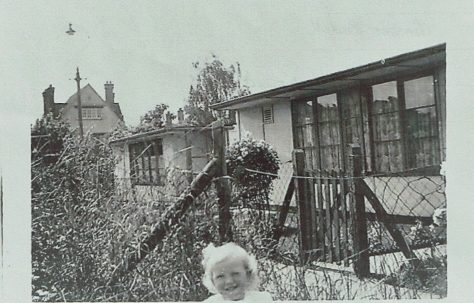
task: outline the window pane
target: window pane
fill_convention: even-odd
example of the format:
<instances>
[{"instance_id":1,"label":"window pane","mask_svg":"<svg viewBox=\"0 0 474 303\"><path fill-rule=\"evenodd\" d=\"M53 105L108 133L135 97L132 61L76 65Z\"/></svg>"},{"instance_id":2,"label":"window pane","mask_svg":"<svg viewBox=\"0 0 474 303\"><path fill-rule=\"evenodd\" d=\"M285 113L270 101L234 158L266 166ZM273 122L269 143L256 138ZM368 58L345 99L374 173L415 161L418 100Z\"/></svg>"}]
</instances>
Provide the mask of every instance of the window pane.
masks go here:
<instances>
[{"instance_id":1,"label":"window pane","mask_svg":"<svg viewBox=\"0 0 474 303\"><path fill-rule=\"evenodd\" d=\"M372 86L372 129L374 145L375 169L379 172L394 172L403 170L403 163L401 143L401 129L399 108L400 108L397 91L397 83L394 81L384 83Z\"/></svg>"},{"instance_id":2,"label":"window pane","mask_svg":"<svg viewBox=\"0 0 474 303\"><path fill-rule=\"evenodd\" d=\"M318 108L318 120L319 122L328 121L333 121L338 119L337 99L337 95L335 94L330 94L332 95L321 96L317 98Z\"/></svg>"},{"instance_id":3,"label":"window pane","mask_svg":"<svg viewBox=\"0 0 474 303\"><path fill-rule=\"evenodd\" d=\"M82 118L87 120L94 119L101 119L101 108L87 107L83 107L82 110Z\"/></svg>"},{"instance_id":4,"label":"window pane","mask_svg":"<svg viewBox=\"0 0 474 303\"><path fill-rule=\"evenodd\" d=\"M161 160L160 152L162 153L161 139L156 141L131 144L129 147L130 155L130 170L131 168L130 176L133 184L160 184L160 171L164 170L160 166L160 158Z\"/></svg>"},{"instance_id":5,"label":"window pane","mask_svg":"<svg viewBox=\"0 0 474 303\"><path fill-rule=\"evenodd\" d=\"M439 163L439 152L438 133L434 94L433 81L433 76L429 76L404 82L405 99L407 110L405 114L407 135L407 161L410 168L418 168L433 165Z\"/></svg>"},{"instance_id":6,"label":"window pane","mask_svg":"<svg viewBox=\"0 0 474 303\"><path fill-rule=\"evenodd\" d=\"M407 109L405 112L406 127L407 163L410 168L420 168L438 164L440 160L439 155L438 125L436 113L433 84L433 77L429 76L404 82L405 99Z\"/></svg>"},{"instance_id":7,"label":"window pane","mask_svg":"<svg viewBox=\"0 0 474 303\"><path fill-rule=\"evenodd\" d=\"M318 115L317 127L319 134L319 148L321 163L321 170L337 170L342 169L340 149L341 142L340 131L339 111L337 103L337 95L334 94L322 96L317 98L317 117Z\"/></svg>"},{"instance_id":8,"label":"window pane","mask_svg":"<svg viewBox=\"0 0 474 303\"><path fill-rule=\"evenodd\" d=\"M433 80L433 76L429 76L420 78L404 82L405 99L406 107L407 109L430 105L434 105L435 103L434 97Z\"/></svg>"},{"instance_id":9,"label":"window pane","mask_svg":"<svg viewBox=\"0 0 474 303\"><path fill-rule=\"evenodd\" d=\"M399 110L399 106L397 90L397 86L395 81L380 84L372 86L373 104L373 113L381 113L397 111Z\"/></svg>"},{"instance_id":10,"label":"window pane","mask_svg":"<svg viewBox=\"0 0 474 303\"><path fill-rule=\"evenodd\" d=\"M296 124L301 125L311 123L313 122L313 112L312 105L313 101L304 101L302 102L298 102L297 105L297 119Z\"/></svg>"}]
</instances>

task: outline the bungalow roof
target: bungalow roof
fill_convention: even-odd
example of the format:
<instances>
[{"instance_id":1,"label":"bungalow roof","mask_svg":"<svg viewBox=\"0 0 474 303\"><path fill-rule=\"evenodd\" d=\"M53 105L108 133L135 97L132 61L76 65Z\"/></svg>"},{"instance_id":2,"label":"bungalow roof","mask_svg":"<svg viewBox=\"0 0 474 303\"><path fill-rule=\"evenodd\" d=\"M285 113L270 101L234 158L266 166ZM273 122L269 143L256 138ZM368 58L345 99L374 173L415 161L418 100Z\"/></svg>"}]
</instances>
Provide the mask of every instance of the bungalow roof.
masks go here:
<instances>
[{"instance_id":1,"label":"bungalow roof","mask_svg":"<svg viewBox=\"0 0 474 303\"><path fill-rule=\"evenodd\" d=\"M432 67L445 64L445 57L446 43L392 57L364 65L301 82L233 99L212 105L211 108L216 110L229 109L236 109L283 101L288 101L304 97L318 95L323 95L331 93L338 89L372 83L376 79L379 81L384 78L388 79L394 75L401 76L423 71Z\"/></svg>"},{"instance_id":2,"label":"bungalow roof","mask_svg":"<svg viewBox=\"0 0 474 303\"><path fill-rule=\"evenodd\" d=\"M125 137L111 141L110 144L118 144L127 142L130 143L142 141L146 139L149 140L155 138L160 138L165 136L174 134L190 132L206 131L210 131L214 128L212 126L208 126L204 127L188 125L174 125L170 126L166 126L162 128L140 133L135 134ZM223 126L227 129L232 129L232 126Z\"/></svg>"}]
</instances>

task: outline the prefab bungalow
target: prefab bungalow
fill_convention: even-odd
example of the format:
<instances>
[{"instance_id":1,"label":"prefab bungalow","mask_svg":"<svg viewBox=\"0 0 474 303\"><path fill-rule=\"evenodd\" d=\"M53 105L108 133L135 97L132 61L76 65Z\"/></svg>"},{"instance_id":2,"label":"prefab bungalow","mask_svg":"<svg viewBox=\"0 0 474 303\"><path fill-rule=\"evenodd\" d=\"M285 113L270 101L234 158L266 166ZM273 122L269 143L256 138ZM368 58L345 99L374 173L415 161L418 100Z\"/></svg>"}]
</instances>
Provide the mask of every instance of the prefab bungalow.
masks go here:
<instances>
[{"instance_id":1,"label":"prefab bungalow","mask_svg":"<svg viewBox=\"0 0 474 303\"><path fill-rule=\"evenodd\" d=\"M186 187L192 179L193 174L201 171L209 160L209 156L212 146L212 130L183 124L175 125L170 124L162 128L121 138L110 143L117 161L115 177L119 189L123 192L130 192L133 188L133 193L146 199L156 197L157 192L163 192L172 197L179 197L180 191ZM171 174L177 179L173 181L180 183L169 186Z\"/></svg>"},{"instance_id":2,"label":"prefab bungalow","mask_svg":"<svg viewBox=\"0 0 474 303\"><path fill-rule=\"evenodd\" d=\"M306 200L298 202L305 218L301 218L303 250L326 249L334 260L342 258L338 246L344 238L339 226L324 222L345 215L343 207L351 208L340 201L348 190L345 177L353 173L354 152L360 155L360 175L375 195L370 197L380 200L386 212L400 220L408 216L428 219L436 208L445 205L444 179L440 174L440 167L446 156L446 45L442 44L305 81L238 98L211 106L216 110L236 110L236 128L229 133L230 141L240 139L246 132L273 145L283 162L292 161L292 152L301 150L304 155L304 175L315 178L307 188L308 196ZM376 212L370 203L365 203L368 213ZM336 213L329 212L335 207Z\"/></svg>"}]
</instances>

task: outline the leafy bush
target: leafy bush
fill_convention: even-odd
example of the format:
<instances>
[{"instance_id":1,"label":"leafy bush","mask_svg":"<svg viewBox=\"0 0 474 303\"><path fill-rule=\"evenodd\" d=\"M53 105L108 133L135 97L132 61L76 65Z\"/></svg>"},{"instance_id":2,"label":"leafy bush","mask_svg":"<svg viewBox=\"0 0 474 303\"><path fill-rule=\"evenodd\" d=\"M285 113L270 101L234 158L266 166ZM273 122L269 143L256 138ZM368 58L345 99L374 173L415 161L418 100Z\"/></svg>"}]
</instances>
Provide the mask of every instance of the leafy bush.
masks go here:
<instances>
[{"instance_id":1,"label":"leafy bush","mask_svg":"<svg viewBox=\"0 0 474 303\"><path fill-rule=\"evenodd\" d=\"M234 178L237 192L237 199L245 206L256 206L260 209L262 205L268 204L268 196L272 188L272 181L277 178L280 161L276 152L272 146L262 140L258 141L248 136L234 143L229 147L226 159L228 174Z\"/></svg>"}]
</instances>

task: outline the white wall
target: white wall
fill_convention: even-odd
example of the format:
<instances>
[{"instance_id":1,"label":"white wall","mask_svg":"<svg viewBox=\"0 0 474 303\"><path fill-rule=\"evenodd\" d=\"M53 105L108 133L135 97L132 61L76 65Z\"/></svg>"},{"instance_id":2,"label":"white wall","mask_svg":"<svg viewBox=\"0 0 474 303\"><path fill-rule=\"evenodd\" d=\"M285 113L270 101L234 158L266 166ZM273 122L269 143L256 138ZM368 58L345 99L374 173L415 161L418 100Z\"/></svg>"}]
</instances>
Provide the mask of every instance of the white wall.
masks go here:
<instances>
[{"instance_id":1,"label":"white wall","mask_svg":"<svg viewBox=\"0 0 474 303\"><path fill-rule=\"evenodd\" d=\"M282 102L273 105L274 123L270 124L264 124L265 141L269 143L276 149L281 161L284 162L291 160L292 156L293 146L293 140L291 112L291 102Z\"/></svg>"},{"instance_id":2,"label":"white wall","mask_svg":"<svg viewBox=\"0 0 474 303\"><path fill-rule=\"evenodd\" d=\"M126 193L128 192L135 197L133 199L146 201L159 199L164 194L172 196L178 196L182 193L182 188L187 186L187 179L184 177L176 181L182 185L171 188L160 186L138 185L134 187L134 191L130 192L131 189L130 170L130 163L128 145L127 143L113 145L112 147L116 161L115 176L119 191ZM186 170L186 145L183 133L165 135L162 139L163 149L163 154L160 166L167 168L172 167L177 169L175 176L179 175L181 170ZM192 163L192 170L195 174L200 172L208 162L207 154L208 150L207 146L210 142L205 133L195 132L189 136L191 145Z\"/></svg>"},{"instance_id":3,"label":"white wall","mask_svg":"<svg viewBox=\"0 0 474 303\"><path fill-rule=\"evenodd\" d=\"M274 124L263 124L262 111L262 107L254 107L242 109L239 110L239 117L237 120L236 131L229 132L230 142L232 142L239 139L238 135L244 136L247 131L251 133L252 137L256 139L263 139L275 148L281 161L284 162L291 160L291 155L293 148L293 139L291 117L291 102L280 102L273 105Z\"/></svg>"},{"instance_id":4,"label":"white wall","mask_svg":"<svg viewBox=\"0 0 474 303\"><path fill-rule=\"evenodd\" d=\"M239 110L239 121L240 123L239 128L240 134L243 138L246 132L250 132L253 138L258 139L263 139L262 114L262 107L252 107Z\"/></svg>"}]
</instances>

